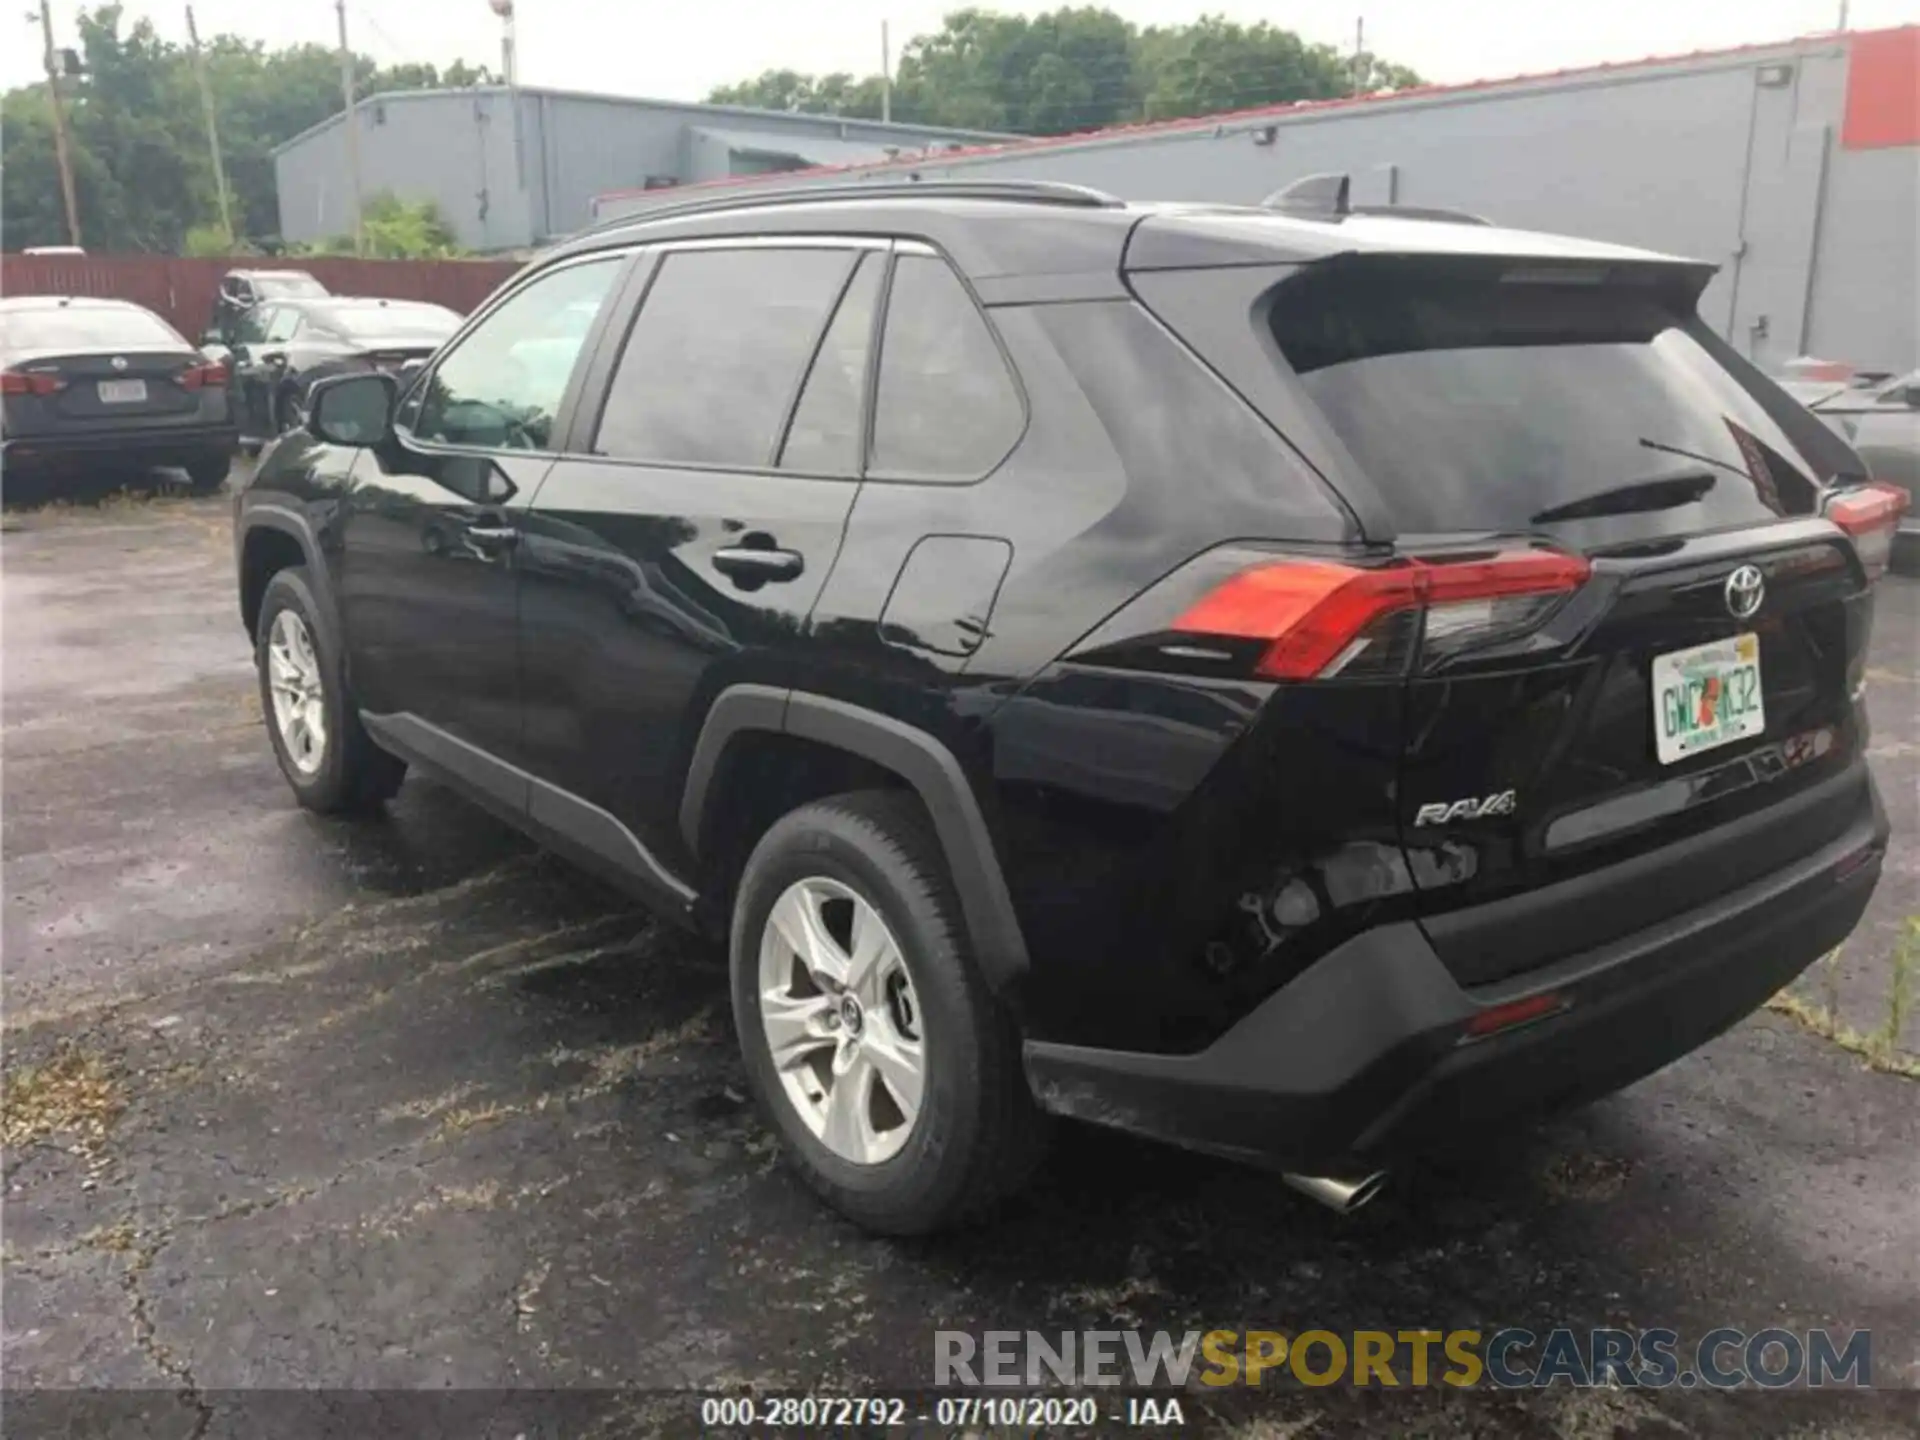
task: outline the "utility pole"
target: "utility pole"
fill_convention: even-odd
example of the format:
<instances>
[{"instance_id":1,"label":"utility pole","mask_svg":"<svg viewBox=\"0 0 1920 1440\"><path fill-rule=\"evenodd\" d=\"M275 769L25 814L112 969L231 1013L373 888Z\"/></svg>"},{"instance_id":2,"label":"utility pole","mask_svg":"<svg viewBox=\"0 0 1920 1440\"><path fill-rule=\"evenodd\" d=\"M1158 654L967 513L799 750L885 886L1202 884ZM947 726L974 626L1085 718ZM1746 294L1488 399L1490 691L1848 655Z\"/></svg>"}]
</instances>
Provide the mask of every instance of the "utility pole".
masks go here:
<instances>
[{"instance_id":1,"label":"utility pole","mask_svg":"<svg viewBox=\"0 0 1920 1440\"><path fill-rule=\"evenodd\" d=\"M891 64L888 22L883 18L881 26L882 70L882 123L891 123Z\"/></svg>"},{"instance_id":2,"label":"utility pole","mask_svg":"<svg viewBox=\"0 0 1920 1440\"><path fill-rule=\"evenodd\" d=\"M1357 97L1362 94L1365 87L1366 66L1364 28L1364 17L1356 17L1354 58L1352 68L1352 94Z\"/></svg>"},{"instance_id":3,"label":"utility pole","mask_svg":"<svg viewBox=\"0 0 1920 1440\"><path fill-rule=\"evenodd\" d=\"M82 243L66 113L59 83L60 59L55 48L51 14L51 0L40 0L39 18L44 38L44 64L49 97L53 118L57 166L59 170L70 244L77 247Z\"/></svg>"},{"instance_id":4,"label":"utility pole","mask_svg":"<svg viewBox=\"0 0 1920 1440\"><path fill-rule=\"evenodd\" d=\"M1839 0L1839 8L1837 30L1844 32L1849 28L1849 0Z\"/></svg>"},{"instance_id":5,"label":"utility pole","mask_svg":"<svg viewBox=\"0 0 1920 1440\"><path fill-rule=\"evenodd\" d=\"M342 88L345 106L343 122L346 138L350 197L353 219L353 231L356 256L365 256L365 246L362 207L362 180L352 55L348 44L346 0L336 0Z\"/></svg>"},{"instance_id":6,"label":"utility pole","mask_svg":"<svg viewBox=\"0 0 1920 1440\"><path fill-rule=\"evenodd\" d=\"M218 133L216 113L212 90L208 78L192 6L186 7L186 18L195 71L202 104L213 166L222 225L230 244L237 238L232 221L229 193Z\"/></svg>"},{"instance_id":7,"label":"utility pole","mask_svg":"<svg viewBox=\"0 0 1920 1440\"><path fill-rule=\"evenodd\" d=\"M502 81L510 93L516 88L517 50L515 27L515 10L513 0L489 0L490 7L502 23L501 53L502 57Z\"/></svg>"}]
</instances>

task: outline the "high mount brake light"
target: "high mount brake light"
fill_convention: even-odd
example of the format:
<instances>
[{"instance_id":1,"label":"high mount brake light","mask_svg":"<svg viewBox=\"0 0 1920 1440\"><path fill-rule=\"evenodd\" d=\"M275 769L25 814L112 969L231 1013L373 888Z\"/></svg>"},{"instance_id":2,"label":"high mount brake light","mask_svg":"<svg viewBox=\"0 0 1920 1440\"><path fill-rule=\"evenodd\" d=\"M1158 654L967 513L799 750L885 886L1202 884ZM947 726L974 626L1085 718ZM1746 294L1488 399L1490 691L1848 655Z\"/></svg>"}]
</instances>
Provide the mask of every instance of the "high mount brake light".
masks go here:
<instances>
[{"instance_id":1,"label":"high mount brake light","mask_svg":"<svg viewBox=\"0 0 1920 1440\"><path fill-rule=\"evenodd\" d=\"M1454 650L1529 628L1561 597L1582 586L1592 571L1585 558L1551 551L1520 550L1452 562L1405 560L1374 568L1307 559L1281 561L1240 572L1204 596L1173 623L1174 632L1268 642L1254 669L1266 678L1296 680L1332 676L1358 659L1381 636L1380 627L1406 612L1425 611L1429 652Z\"/></svg>"},{"instance_id":2,"label":"high mount brake light","mask_svg":"<svg viewBox=\"0 0 1920 1440\"><path fill-rule=\"evenodd\" d=\"M1912 498L1904 491L1891 485L1869 484L1836 492L1829 497L1824 508L1825 515L1851 537L1870 580L1878 578L1888 568L1893 540L1900 518L1909 508Z\"/></svg>"}]
</instances>

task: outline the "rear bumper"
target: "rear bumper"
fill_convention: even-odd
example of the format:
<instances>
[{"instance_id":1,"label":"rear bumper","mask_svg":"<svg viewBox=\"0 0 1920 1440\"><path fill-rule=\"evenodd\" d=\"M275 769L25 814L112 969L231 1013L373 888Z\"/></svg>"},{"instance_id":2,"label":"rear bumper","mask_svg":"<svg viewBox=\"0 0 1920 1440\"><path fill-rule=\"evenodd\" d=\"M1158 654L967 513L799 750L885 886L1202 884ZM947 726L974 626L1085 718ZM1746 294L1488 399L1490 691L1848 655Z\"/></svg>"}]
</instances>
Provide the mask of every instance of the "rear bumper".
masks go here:
<instances>
[{"instance_id":1,"label":"rear bumper","mask_svg":"<svg viewBox=\"0 0 1920 1440\"><path fill-rule=\"evenodd\" d=\"M1381 1164L1408 1152L1445 1147L1450 1137L1542 1114L1609 1093L1682 1056L1745 1017L1853 930L1876 885L1890 829L1876 791L1868 785L1860 814L1842 835L1784 868L1682 916L1497 984L1463 989L1452 977L1415 923L1398 923L1365 933L1326 955L1204 1051L1182 1057L1027 1042L1028 1078L1042 1105L1053 1111L1199 1149L1306 1170ZM1536 995L1556 995L1565 1007L1546 1018L1478 1039L1467 1038L1466 1023L1487 1008Z\"/></svg>"},{"instance_id":2,"label":"rear bumper","mask_svg":"<svg viewBox=\"0 0 1920 1440\"><path fill-rule=\"evenodd\" d=\"M233 424L211 425L191 424L105 430L67 434L10 436L0 440L0 465L19 472L71 471L105 463L144 466L180 464L207 457L233 454L239 440Z\"/></svg>"}]
</instances>

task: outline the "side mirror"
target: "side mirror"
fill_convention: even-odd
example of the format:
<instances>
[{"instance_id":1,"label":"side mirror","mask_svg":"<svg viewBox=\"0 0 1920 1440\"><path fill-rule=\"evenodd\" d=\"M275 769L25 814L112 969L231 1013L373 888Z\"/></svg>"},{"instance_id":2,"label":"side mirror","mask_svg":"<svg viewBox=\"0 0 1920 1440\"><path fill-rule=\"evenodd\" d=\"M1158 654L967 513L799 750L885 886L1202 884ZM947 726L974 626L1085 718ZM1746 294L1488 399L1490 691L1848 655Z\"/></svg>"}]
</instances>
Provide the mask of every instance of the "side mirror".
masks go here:
<instances>
[{"instance_id":1,"label":"side mirror","mask_svg":"<svg viewBox=\"0 0 1920 1440\"><path fill-rule=\"evenodd\" d=\"M327 443L364 447L380 444L392 436L397 387L391 376L376 372L332 377L316 382L309 392L308 431Z\"/></svg>"}]
</instances>

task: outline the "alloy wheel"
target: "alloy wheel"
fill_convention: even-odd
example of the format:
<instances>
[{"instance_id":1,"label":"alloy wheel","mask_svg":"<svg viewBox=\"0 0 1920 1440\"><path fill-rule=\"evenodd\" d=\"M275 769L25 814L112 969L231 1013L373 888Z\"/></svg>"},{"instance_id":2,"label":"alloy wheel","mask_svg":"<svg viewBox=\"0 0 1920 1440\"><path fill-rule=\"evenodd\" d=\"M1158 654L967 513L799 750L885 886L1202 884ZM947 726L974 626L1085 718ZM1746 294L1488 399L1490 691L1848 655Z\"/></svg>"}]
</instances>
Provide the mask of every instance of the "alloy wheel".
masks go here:
<instances>
[{"instance_id":1,"label":"alloy wheel","mask_svg":"<svg viewBox=\"0 0 1920 1440\"><path fill-rule=\"evenodd\" d=\"M925 1081L925 1044L917 999L901 947L876 909L849 886L825 877L811 877L788 886L769 911L760 943L758 978L762 1027L782 1088L805 1125L837 1157L859 1165L877 1165L895 1156L909 1138L921 1107Z\"/></svg>"},{"instance_id":2,"label":"alloy wheel","mask_svg":"<svg viewBox=\"0 0 1920 1440\"><path fill-rule=\"evenodd\" d=\"M270 630L267 656L269 685L276 726L285 752L302 775L314 775L324 763L327 737L322 672L313 639L305 620L290 608L276 613Z\"/></svg>"}]
</instances>

